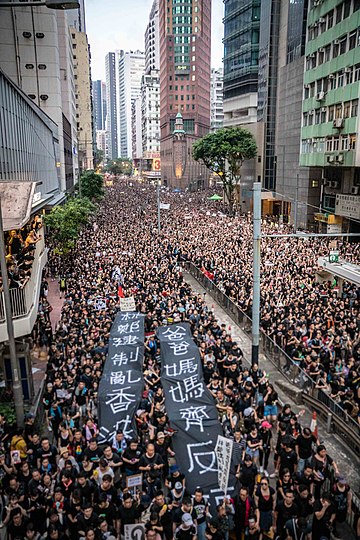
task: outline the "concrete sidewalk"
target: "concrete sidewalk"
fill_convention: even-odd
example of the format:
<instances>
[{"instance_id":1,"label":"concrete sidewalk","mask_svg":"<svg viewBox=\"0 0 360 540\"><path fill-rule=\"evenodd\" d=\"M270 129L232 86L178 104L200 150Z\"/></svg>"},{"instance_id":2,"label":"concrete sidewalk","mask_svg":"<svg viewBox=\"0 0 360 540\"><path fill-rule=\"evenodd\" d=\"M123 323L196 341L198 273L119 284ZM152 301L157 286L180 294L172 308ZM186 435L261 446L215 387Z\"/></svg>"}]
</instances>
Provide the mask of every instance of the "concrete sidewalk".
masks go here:
<instances>
[{"instance_id":1,"label":"concrete sidewalk","mask_svg":"<svg viewBox=\"0 0 360 540\"><path fill-rule=\"evenodd\" d=\"M329 453L336 462L342 475L344 475L354 491L360 492L360 474L359 461L335 434L327 434L325 425L318 420L319 440L324 443ZM213 311L220 324L226 324L234 339L240 346L248 363L251 364L251 341L245 333L215 301L193 276L184 271L184 277L186 281L197 294L206 294L205 299L206 303ZM260 368L269 373L269 378L275 386L280 398L283 403L289 403L292 407L292 411L299 412L302 408L306 411L301 422L303 426L310 426L312 412L305 406L296 404L283 390L287 386L292 386L283 375L262 353L259 360Z\"/></svg>"}]
</instances>

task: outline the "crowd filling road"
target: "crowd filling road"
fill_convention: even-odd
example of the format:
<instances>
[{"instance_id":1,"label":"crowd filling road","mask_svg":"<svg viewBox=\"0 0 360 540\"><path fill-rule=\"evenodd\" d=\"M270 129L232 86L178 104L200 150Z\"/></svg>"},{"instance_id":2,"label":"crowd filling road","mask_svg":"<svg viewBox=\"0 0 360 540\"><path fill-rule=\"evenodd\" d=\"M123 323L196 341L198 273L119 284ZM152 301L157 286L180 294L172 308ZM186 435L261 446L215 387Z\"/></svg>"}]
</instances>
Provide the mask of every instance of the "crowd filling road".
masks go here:
<instances>
[{"instance_id":1,"label":"crowd filling road","mask_svg":"<svg viewBox=\"0 0 360 540\"><path fill-rule=\"evenodd\" d=\"M227 218L201 194L162 194L164 202L170 202L171 210L162 212L162 235L157 235L154 188L135 184L127 187L117 184L108 190L95 221L82 232L75 251L67 257L50 256L48 280L57 279L64 299L61 319L53 333L49 327L49 309L40 312L39 341L49 347L43 403L47 425L36 430L33 415L27 415L25 429L10 434L4 418L0 418L3 446L0 464L2 527L9 540L114 540L127 539L127 524L144 523L146 540L229 540L277 538L284 540L330 540L331 536L344 538L344 524L352 506L349 481L308 426L301 425L302 411L296 411L286 404L280 407L276 390L258 365L248 368L239 345L205 303L203 296L194 294L182 275L183 260L190 260L213 274L214 281L247 312L251 310L251 224L248 217ZM262 296L262 325L264 330L338 399L351 401L356 409L360 400L358 291L347 284L341 296L330 285L314 283L316 258L327 250L323 242L269 239L263 243ZM154 332L158 326L188 320L201 355L206 383L213 395L225 436L234 439L233 453L237 482L233 494L211 509L200 485L193 493L188 491L186 474L172 449L172 430L168 420L159 369L160 351ZM144 314L146 335L144 369L145 388L137 415L138 437L130 440L120 431L105 444L99 444L97 394L113 319L119 308L119 295L135 296L137 310ZM143 472L143 486L133 492L126 488L126 477ZM358 260L358 246L345 244L340 247L350 260ZM43 282L41 307L46 304L47 281Z\"/></svg>"}]
</instances>

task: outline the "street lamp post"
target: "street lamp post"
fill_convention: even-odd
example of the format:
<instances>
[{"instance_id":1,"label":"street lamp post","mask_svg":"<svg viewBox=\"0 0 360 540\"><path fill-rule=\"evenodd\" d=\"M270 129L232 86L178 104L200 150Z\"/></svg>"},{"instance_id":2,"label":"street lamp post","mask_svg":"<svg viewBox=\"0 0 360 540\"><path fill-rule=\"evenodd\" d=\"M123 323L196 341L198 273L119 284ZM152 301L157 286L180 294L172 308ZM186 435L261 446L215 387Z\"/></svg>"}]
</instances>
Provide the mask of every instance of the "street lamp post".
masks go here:
<instances>
[{"instance_id":1,"label":"street lamp post","mask_svg":"<svg viewBox=\"0 0 360 540\"><path fill-rule=\"evenodd\" d=\"M160 237L161 223L160 204L160 183L158 180L157 185L157 218L158 234Z\"/></svg>"},{"instance_id":2,"label":"street lamp post","mask_svg":"<svg viewBox=\"0 0 360 540\"><path fill-rule=\"evenodd\" d=\"M253 223L253 291L252 314L252 365L258 363L259 355L260 323L260 259L261 237L261 182L257 182L253 184L253 214L254 218Z\"/></svg>"},{"instance_id":3,"label":"street lamp post","mask_svg":"<svg viewBox=\"0 0 360 540\"><path fill-rule=\"evenodd\" d=\"M17 425L19 427L24 427L24 409L23 394L21 384L19 377L20 372L16 349L13 321L7 270L6 261L4 236L1 200L0 201L0 265L3 284L4 302L5 313L9 344L10 360L12 375L12 385Z\"/></svg>"}]
</instances>

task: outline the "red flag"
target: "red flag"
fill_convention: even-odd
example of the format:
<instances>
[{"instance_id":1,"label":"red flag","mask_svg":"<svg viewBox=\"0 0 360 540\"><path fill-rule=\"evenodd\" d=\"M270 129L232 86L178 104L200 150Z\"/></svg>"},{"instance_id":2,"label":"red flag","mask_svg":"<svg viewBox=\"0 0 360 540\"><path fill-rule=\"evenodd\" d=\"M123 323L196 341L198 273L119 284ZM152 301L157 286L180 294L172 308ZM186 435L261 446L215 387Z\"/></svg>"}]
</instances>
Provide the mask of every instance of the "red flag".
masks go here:
<instances>
[{"instance_id":1,"label":"red flag","mask_svg":"<svg viewBox=\"0 0 360 540\"><path fill-rule=\"evenodd\" d=\"M125 297L124 294L123 289L121 285L119 285L118 288L118 296L119 298L123 298Z\"/></svg>"}]
</instances>

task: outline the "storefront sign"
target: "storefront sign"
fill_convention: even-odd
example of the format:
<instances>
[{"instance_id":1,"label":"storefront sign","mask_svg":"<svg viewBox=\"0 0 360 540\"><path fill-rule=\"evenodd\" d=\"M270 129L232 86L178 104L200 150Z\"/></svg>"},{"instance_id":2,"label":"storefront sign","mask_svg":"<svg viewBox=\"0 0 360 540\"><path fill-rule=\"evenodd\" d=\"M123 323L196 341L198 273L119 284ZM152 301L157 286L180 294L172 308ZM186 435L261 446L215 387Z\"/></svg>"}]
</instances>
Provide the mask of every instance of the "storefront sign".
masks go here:
<instances>
[{"instance_id":1,"label":"storefront sign","mask_svg":"<svg viewBox=\"0 0 360 540\"><path fill-rule=\"evenodd\" d=\"M360 196L352 195L341 194L337 194L336 196L335 209L335 213L338 215L354 219L360 219Z\"/></svg>"}]
</instances>

